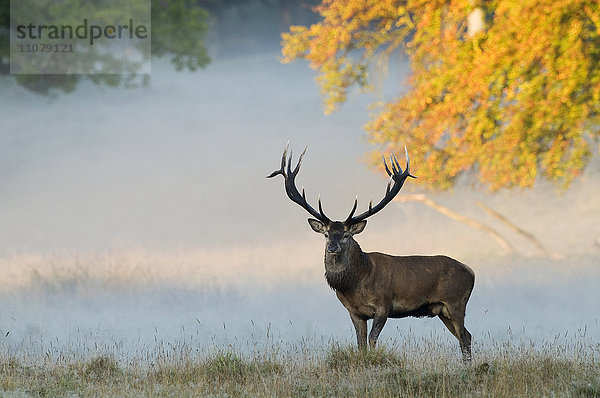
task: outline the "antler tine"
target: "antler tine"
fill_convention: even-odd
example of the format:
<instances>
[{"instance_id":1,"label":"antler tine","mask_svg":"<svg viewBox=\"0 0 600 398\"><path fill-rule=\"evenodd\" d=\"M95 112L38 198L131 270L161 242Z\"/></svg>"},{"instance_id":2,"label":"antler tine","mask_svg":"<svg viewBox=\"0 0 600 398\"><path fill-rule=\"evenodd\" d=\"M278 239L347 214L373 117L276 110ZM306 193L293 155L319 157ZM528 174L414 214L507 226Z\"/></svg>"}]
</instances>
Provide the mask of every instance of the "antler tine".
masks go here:
<instances>
[{"instance_id":1,"label":"antler tine","mask_svg":"<svg viewBox=\"0 0 600 398\"><path fill-rule=\"evenodd\" d=\"M283 155L282 158L282 165L286 164L285 163L285 159L287 158L287 154L289 149L289 143L290 145L289 139L284 149Z\"/></svg>"},{"instance_id":2,"label":"antler tine","mask_svg":"<svg viewBox=\"0 0 600 398\"><path fill-rule=\"evenodd\" d=\"M293 172L291 173L294 175L296 175L299 171L303 158L307 150L307 145L304 150L300 156L298 162L298 163L295 168ZM291 158L291 155L290 156Z\"/></svg>"},{"instance_id":3,"label":"antler tine","mask_svg":"<svg viewBox=\"0 0 600 398\"><path fill-rule=\"evenodd\" d=\"M392 156L396 166L396 170L397 169L399 173L402 173L403 171L394 153L392 153Z\"/></svg>"},{"instance_id":4,"label":"antler tine","mask_svg":"<svg viewBox=\"0 0 600 398\"><path fill-rule=\"evenodd\" d=\"M390 171L386 162L386 160L382 152L381 155L384 165L386 171L389 177L390 176L391 178L392 174L391 171Z\"/></svg>"},{"instance_id":5,"label":"antler tine","mask_svg":"<svg viewBox=\"0 0 600 398\"><path fill-rule=\"evenodd\" d=\"M351 220L357 208L357 204L358 196L356 196L355 199L352 210L351 211L349 215L346 220L347 221Z\"/></svg>"},{"instance_id":6,"label":"antler tine","mask_svg":"<svg viewBox=\"0 0 600 398\"><path fill-rule=\"evenodd\" d=\"M287 176L285 170L287 153L289 145L289 140L285 148L282 156L281 165L280 169L275 171L268 176L267 177L267 178L271 178L275 176L280 174L284 176L285 177Z\"/></svg>"},{"instance_id":7,"label":"antler tine","mask_svg":"<svg viewBox=\"0 0 600 398\"><path fill-rule=\"evenodd\" d=\"M291 164L292 164L293 151L290 150L289 157L287 161L287 176L292 176Z\"/></svg>"},{"instance_id":8,"label":"antler tine","mask_svg":"<svg viewBox=\"0 0 600 398\"><path fill-rule=\"evenodd\" d=\"M410 162L408 153L406 145L403 147L405 148L406 166L405 173L407 173L409 177L413 178L417 178L417 176L415 176L410 173Z\"/></svg>"},{"instance_id":9,"label":"antler tine","mask_svg":"<svg viewBox=\"0 0 600 398\"><path fill-rule=\"evenodd\" d=\"M393 153L391 154L390 155L390 161L393 173L394 176L392 176L392 178L397 175L399 172L394 161Z\"/></svg>"},{"instance_id":10,"label":"antler tine","mask_svg":"<svg viewBox=\"0 0 600 398\"><path fill-rule=\"evenodd\" d=\"M318 200L318 204L319 212L321 216L322 217L326 220L329 221L328 217L324 214L322 207L321 198L319 193Z\"/></svg>"}]
</instances>

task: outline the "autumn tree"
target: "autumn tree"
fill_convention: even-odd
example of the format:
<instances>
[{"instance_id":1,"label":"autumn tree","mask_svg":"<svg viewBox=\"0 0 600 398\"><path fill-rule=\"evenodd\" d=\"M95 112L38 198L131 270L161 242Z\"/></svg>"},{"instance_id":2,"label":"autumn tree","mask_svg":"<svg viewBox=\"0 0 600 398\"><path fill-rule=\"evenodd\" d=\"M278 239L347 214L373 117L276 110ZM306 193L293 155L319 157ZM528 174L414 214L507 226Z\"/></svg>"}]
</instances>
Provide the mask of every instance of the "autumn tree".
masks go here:
<instances>
[{"instance_id":1,"label":"autumn tree","mask_svg":"<svg viewBox=\"0 0 600 398\"><path fill-rule=\"evenodd\" d=\"M460 176L467 173L492 190L514 187L531 187L539 177L566 187L588 164L600 133L600 3L595 0L402 0L325 0L314 9L322 19L311 27L293 26L283 36L283 61L305 59L319 72L318 79L327 112L345 100L349 90L356 85L368 89L372 83L373 68L389 61L391 56L406 56L413 72L407 83L408 90L394 100L384 104L366 127L371 141L386 151L402 152L404 143L408 146L414 171L429 187L444 189L452 187Z\"/></svg>"}]
</instances>

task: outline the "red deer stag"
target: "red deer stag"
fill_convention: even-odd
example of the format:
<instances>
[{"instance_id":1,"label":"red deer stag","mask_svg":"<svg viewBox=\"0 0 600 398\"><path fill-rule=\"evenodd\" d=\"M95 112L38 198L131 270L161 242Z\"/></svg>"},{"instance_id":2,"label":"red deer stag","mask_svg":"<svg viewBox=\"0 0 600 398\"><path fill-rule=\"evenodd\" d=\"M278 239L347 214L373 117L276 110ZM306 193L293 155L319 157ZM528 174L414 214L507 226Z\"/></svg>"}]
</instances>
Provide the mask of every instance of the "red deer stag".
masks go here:
<instances>
[{"instance_id":1,"label":"red deer stag","mask_svg":"<svg viewBox=\"0 0 600 398\"><path fill-rule=\"evenodd\" d=\"M369 346L374 347L387 318L438 316L451 333L458 339L464 360L471 360L471 335L464 325L466 305L474 285L474 272L467 266L447 256L394 256L377 252L364 253L353 237L364 230L368 218L381 210L397 195L407 177L413 177L409 171L409 158L406 150L406 167L403 171L394 155L390 156L391 170L383 158L385 170L390 177L384 198L376 205L369 204L368 210L356 216L357 199L346 221L332 221L325 215L319 197L317 210L307 203L304 188L300 194L295 183L306 148L300 157L297 165L292 170L292 152L287 160L287 146L281 159L281 168L267 177L284 176L285 190L289 198L315 217L307 220L313 230L324 235L326 240L324 264L326 280L348 312L356 331L358 346L365 349L367 342L367 319L374 319L369 336Z\"/></svg>"}]
</instances>

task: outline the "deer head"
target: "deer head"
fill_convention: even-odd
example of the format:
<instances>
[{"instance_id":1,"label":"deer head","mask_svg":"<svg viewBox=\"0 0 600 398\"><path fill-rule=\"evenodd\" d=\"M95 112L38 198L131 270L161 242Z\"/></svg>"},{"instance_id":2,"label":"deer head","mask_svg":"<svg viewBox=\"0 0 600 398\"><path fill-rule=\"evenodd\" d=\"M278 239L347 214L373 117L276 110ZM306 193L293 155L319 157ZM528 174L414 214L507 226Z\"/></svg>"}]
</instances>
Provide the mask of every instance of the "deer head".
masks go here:
<instances>
[{"instance_id":1,"label":"deer head","mask_svg":"<svg viewBox=\"0 0 600 398\"><path fill-rule=\"evenodd\" d=\"M366 219L383 209L399 192L408 177L416 178L409 172L409 157L405 146L406 162L406 167L403 171L394 153L390 157L391 170L382 154L385 170L390 178L383 199L375 206L370 202L367 210L360 214L355 216L358 204L358 197L355 201L351 211L345 221L332 221L324 214L320 197L318 201L318 211L307 202L304 188L301 195L296 187L295 180L300 168L306 149L301 154L297 164L292 171L292 152L287 159L289 143L283 153L280 169L273 172L266 178L271 178L280 174L284 176L285 189L289 198L303 208L315 218L308 218L309 224L314 231L323 234L326 239L326 267L330 258L334 263L338 263L347 256L349 249L357 245L352 236L363 231L367 223Z\"/></svg>"}]
</instances>

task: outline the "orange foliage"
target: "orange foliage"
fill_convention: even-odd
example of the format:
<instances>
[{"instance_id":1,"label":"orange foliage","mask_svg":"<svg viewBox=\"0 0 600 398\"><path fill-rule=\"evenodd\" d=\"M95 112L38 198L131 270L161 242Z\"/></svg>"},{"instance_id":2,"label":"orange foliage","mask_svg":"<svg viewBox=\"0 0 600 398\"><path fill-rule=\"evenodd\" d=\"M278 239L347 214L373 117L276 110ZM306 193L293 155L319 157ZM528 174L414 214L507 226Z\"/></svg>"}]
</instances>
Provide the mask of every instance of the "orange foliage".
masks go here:
<instances>
[{"instance_id":1,"label":"orange foliage","mask_svg":"<svg viewBox=\"0 0 600 398\"><path fill-rule=\"evenodd\" d=\"M375 59L399 52L408 56L413 72L409 79L409 92L380 108L379 114L367 125L372 142L389 150L399 151L404 143L409 147L414 170L429 187L444 189L452 187L458 177L467 172L493 190L517 186L530 188L540 176L566 186L583 170L591 156L590 143L600 135L600 4L594 0L500 0L479 2L472 0L325 0L315 9L324 19L308 28L294 26L283 37L284 63L302 57L321 73L318 78L327 112L345 100L348 90L355 84L369 88L369 71ZM467 35L467 16L478 7L485 17L484 29L471 36Z\"/></svg>"}]
</instances>

